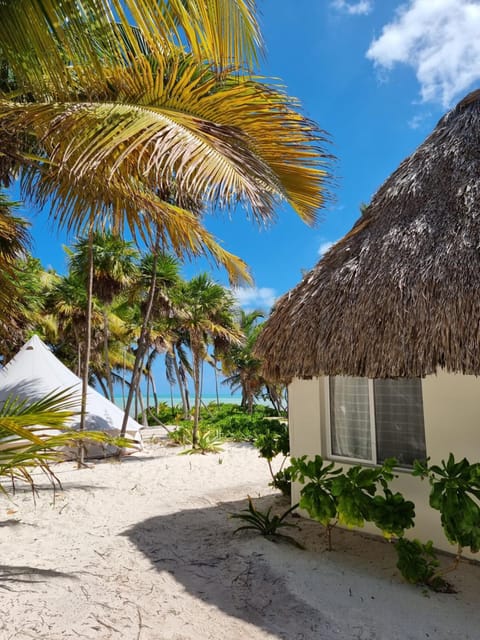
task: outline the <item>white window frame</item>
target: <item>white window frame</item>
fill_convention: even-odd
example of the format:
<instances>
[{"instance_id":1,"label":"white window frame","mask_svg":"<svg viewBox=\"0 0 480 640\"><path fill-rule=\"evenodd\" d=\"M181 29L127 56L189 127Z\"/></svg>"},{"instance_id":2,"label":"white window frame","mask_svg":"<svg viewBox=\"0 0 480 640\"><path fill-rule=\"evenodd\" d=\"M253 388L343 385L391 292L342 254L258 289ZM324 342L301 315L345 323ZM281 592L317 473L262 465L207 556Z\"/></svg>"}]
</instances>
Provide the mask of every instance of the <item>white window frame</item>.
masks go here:
<instances>
[{"instance_id":1,"label":"white window frame","mask_svg":"<svg viewBox=\"0 0 480 640\"><path fill-rule=\"evenodd\" d=\"M374 380L369 378L368 383L369 414L370 422L371 451L372 453L371 459L353 458L332 453L332 436L331 423L330 400L330 377L325 375L324 380L325 416L327 452L328 458L335 461L341 461L354 464L371 465L379 465L377 458L377 449L375 415L374 392ZM401 471L410 472L412 467L396 467L396 471Z\"/></svg>"}]
</instances>

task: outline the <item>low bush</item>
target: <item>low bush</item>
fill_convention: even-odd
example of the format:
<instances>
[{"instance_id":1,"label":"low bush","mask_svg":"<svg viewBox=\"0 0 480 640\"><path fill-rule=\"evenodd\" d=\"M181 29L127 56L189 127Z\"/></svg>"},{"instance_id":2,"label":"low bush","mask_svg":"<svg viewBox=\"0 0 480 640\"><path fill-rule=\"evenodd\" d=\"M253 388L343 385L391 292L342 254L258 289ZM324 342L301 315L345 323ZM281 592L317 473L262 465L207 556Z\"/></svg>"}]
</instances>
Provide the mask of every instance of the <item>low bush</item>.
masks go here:
<instances>
[{"instance_id":1,"label":"low bush","mask_svg":"<svg viewBox=\"0 0 480 640\"><path fill-rule=\"evenodd\" d=\"M414 584L424 585L436 591L445 592L452 592L451 585L444 580L439 569L439 562L431 540L424 544L417 539L409 540L401 537L395 544L395 548L398 556L397 567L400 571L402 575L409 583Z\"/></svg>"},{"instance_id":2,"label":"low bush","mask_svg":"<svg viewBox=\"0 0 480 640\"><path fill-rule=\"evenodd\" d=\"M285 431L285 427L277 427L280 423L276 420L270 419L275 412L272 408L261 405L255 406L252 414L250 414L238 404L219 404L212 403L201 408L199 425L200 429L211 429L218 433L220 438L224 440L254 442L259 435L268 432ZM191 420L184 420L182 408L177 406L175 415L172 415L172 409L165 403L161 403L156 412L151 414L150 423L155 425L159 422L178 425L170 435L174 442L184 444L184 437L187 431L192 428Z\"/></svg>"}]
</instances>

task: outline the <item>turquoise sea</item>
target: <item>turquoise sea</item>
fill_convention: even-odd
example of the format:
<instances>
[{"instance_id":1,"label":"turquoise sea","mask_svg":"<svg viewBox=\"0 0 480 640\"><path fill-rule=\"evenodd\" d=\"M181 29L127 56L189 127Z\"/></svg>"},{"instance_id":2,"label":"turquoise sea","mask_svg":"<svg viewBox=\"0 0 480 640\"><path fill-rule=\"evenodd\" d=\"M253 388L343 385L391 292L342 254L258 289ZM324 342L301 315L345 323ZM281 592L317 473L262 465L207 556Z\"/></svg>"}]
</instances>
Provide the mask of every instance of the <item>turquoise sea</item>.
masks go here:
<instances>
[{"instance_id":1,"label":"turquoise sea","mask_svg":"<svg viewBox=\"0 0 480 640\"><path fill-rule=\"evenodd\" d=\"M163 402L170 406L181 406L182 402L180 396L171 396L158 396L158 403ZM241 396L219 396L219 402L221 403L240 404L241 400ZM205 405L218 402L215 395L204 395L201 402ZM125 402L124 398L120 395L115 395L115 403L119 408L124 408ZM143 396L143 401L145 408L147 405L147 398ZM137 413L134 406L130 412L131 415ZM193 396L190 396L190 402L193 407ZM150 397L150 403L153 403L153 397Z\"/></svg>"}]
</instances>

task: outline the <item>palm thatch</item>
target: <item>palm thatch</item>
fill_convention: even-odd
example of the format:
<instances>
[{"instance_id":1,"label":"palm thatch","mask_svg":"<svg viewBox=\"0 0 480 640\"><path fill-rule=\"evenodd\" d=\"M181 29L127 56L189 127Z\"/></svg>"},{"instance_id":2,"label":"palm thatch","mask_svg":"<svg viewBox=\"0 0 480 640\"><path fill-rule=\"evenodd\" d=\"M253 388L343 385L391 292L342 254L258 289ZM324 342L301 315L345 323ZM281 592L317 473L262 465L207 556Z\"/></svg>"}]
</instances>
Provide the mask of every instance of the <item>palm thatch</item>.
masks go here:
<instances>
[{"instance_id":1,"label":"palm thatch","mask_svg":"<svg viewBox=\"0 0 480 640\"><path fill-rule=\"evenodd\" d=\"M451 372L480 375L480 89L470 94L441 119L430 136L383 184L350 232L330 250L296 287L280 299L258 342L257 351L265 360L265 375L272 379L287 380L322 375L366 376L373 378L426 376L442 368Z\"/></svg>"}]
</instances>

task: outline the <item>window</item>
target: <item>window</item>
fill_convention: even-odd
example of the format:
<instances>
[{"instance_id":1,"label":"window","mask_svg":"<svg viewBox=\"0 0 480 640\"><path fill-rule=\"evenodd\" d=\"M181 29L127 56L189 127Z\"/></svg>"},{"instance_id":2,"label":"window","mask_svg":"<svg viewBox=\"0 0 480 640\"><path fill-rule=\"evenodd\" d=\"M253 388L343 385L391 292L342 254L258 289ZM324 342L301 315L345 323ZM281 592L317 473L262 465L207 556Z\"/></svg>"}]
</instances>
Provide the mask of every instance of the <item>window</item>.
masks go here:
<instances>
[{"instance_id":1,"label":"window","mask_svg":"<svg viewBox=\"0 0 480 640\"><path fill-rule=\"evenodd\" d=\"M426 457L423 412L421 379L373 379L337 376L329 379L328 406L330 452L332 456L367 462L382 463L386 458L395 457L400 466L410 467L416 458L423 461Z\"/></svg>"}]
</instances>

